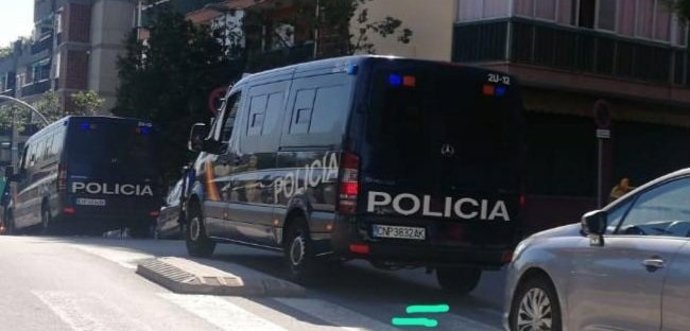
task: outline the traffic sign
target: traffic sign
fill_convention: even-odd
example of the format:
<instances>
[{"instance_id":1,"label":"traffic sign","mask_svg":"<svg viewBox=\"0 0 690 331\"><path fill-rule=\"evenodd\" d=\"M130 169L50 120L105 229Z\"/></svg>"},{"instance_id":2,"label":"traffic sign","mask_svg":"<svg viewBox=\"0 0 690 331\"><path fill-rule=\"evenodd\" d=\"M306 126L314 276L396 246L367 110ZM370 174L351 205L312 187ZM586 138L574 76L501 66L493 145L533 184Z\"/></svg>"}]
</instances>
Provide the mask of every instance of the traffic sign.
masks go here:
<instances>
[{"instance_id":1,"label":"traffic sign","mask_svg":"<svg viewBox=\"0 0 690 331\"><path fill-rule=\"evenodd\" d=\"M596 137L600 139L609 139L611 136L611 131L607 129L597 129L596 132Z\"/></svg>"}]
</instances>

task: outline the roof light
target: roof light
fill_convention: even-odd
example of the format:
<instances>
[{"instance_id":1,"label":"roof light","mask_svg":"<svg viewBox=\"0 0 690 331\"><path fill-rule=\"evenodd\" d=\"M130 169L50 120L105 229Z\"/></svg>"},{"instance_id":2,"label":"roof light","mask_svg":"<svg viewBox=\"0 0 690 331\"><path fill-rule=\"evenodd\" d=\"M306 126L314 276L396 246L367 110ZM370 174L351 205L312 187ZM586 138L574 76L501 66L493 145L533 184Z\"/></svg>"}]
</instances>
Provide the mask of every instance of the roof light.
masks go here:
<instances>
[{"instance_id":1,"label":"roof light","mask_svg":"<svg viewBox=\"0 0 690 331\"><path fill-rule=\"evenodd\" d=\"M495 88L495 92L496 96L501 97L505 95L507 91L507 87L505 86L499 86Z\"/></svg>"},{"instance_id":2,"label":"roof light","mask_svg":"<svg viewBox=\"0 0 690 331\"><path fill-rule=\"evenodd\" d=\"M407 75L403 77L403 85L406 87L416 87L416 78L415 76Z\"/></svg>"},{"instance_id":3,"label":"roof light","mask_svg":"<svg viewBox=\"0 0 690 331\"><path fill-rule=\"evenodd\" d=\"M390 74L389 77L389 83L391 86L398 87L402 85L403 79L401 75L395 74Z\"/></svg>"},{"instance_id":4,"label":"roof light","mask_svg":"<svg viewBox=\"0 0 690 331\"><path fill-rule=\"evenodd\" d=\"M90 123L86 122L82 122L80 125L80 129L85 130L89 130L91 127Z\"/></svg>"},{"instance_id":5,"label":"roof light","mask_svg":"<svg viewBox=\"0 0 690 331\"><path fill-rule=\"evenodd\" d=\"M346 71L348 75L357 75L358 71L358 65L350 63L347 68Z\"/></svg>"},{"instance_id":6,"label":"roof light","mask_svg":"<svg viewBox=\"0 0 690 331\"><path fill-rule=\"evenodd\" d=\"M496 89L494 85L484 84L482 88L482 94L485 95L490 96L494 96L496 92Z\"/></svg>"}]
</instances>

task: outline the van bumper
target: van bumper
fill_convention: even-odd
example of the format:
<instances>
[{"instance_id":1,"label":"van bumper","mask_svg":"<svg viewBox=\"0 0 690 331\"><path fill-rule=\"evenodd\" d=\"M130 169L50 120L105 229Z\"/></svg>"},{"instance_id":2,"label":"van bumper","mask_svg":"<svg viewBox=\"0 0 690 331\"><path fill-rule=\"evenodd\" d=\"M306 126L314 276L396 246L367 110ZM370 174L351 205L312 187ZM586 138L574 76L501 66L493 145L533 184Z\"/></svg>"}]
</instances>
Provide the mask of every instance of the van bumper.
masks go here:
<instances>
[{"instance_id":1,"label":"van bumper","mask_svg":"<svg viewBox=\"0 0 690 331\"><path fill-rule=\"evenodd\" d=\"M78 210L73 214L60 213L59 219L55 220L71 232L94 234L98 234L109 231L121 229L127 227L132 227L151 226L155 225L156 218L144 214L140 215L123 216L117 215L108 215L107 213L97 214L79 214Z\"/></svg>"},{"instance_id":2,"label":"van bumper","mask_svg":"<svg viewBox=\"0 0 690 331\"><path fill-rule=\"evenodd\" d=\"M356 222L348 221L341 221L334 224L334 230L327 240L320 240L315 246L320 247L330 246L334 257L348 259L364 259L376 264L399 266L437 267L446 266L462 266L477 267L488 270L498 269L510 262L512 255L512 243L507 243L499 247L493 247L476 245L460 242L449 244L434 244L427 241L373 239Z\"/></svg>"}]
</instances>

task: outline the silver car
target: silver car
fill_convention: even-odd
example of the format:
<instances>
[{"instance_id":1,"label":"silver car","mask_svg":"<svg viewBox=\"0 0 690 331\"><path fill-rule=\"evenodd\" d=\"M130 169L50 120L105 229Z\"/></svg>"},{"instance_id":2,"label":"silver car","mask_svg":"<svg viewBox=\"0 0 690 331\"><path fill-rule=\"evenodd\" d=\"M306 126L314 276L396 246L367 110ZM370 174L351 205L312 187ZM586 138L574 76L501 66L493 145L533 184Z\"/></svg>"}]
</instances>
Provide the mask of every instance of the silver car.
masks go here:
<instances>
[{"instance_id":1,"label":"silver car","mask_svg":"<svg viewBox=\"0 0 690 331\"><path fill-rule=\"evenodd\" d=\"M684 169L647 183L600 210L584 214L581 224L569 225L541 232L526 239L517 246L508 271L504 325L509 330L690 330L690 208L690 169Z\"/></svg>"}]
</instances>

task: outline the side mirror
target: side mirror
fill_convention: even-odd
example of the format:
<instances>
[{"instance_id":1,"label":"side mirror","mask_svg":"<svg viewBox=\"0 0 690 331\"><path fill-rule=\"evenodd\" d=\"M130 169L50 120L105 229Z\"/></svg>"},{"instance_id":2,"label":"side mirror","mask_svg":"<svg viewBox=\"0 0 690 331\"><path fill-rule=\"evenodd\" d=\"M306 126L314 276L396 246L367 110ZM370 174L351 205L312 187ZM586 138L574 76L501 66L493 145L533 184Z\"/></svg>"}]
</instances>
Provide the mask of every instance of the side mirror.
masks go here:
<instances>
[{"instance_id":1,"label":"side mirror","mask_svg":"<svg viewBox=\"0 0 690 331\"><path fill-rule=\"evenodd\" d=\"M604 240L603 236L606 231L607 225L607 215L605 211L597 210L586 213L583 217L582 220L583 231L589 236L590 240L590 244L593 246L604 246Z\"/></svg>"},{"instance_id":2,"label":"side mirror","mask_svg":"<svg viewBox=\"0 0 690 331\"><path fill-rule=\"evenodd\" d=\"M209 134L209 128L203 123L195 123L192 127L190 133L188 144L188 149L193 152L200 152L204 151L204 143Z\"/></svg>"}]
</instances>

